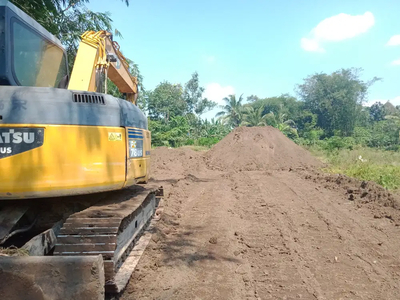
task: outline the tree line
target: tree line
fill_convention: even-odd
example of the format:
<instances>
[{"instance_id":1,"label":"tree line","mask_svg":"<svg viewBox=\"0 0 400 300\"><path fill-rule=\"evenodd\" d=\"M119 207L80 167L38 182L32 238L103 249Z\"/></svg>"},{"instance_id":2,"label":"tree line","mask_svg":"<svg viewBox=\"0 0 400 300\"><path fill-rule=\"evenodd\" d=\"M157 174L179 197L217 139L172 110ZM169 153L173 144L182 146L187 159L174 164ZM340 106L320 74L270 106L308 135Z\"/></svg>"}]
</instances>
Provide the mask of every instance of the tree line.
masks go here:
<instances>
[{"instance_id":1,"label":"tree line","mask_svg":"<svg viewBox=\"0 0 400 300\"><path fill-rule=\"evenodd\" d=\"M216 143L235 127L244 126L273 126L301 145L317 145L328 150L347 148L351 149L356 145L381 148L389 150L399 150L400 112L400 106L396 107L389 102L383 103L379 102L367 107L368 89L381 78L376 78L366 81L361 80L362 69L358 68L339 69L331 74L321 73L316 73L307 77L295 87L297 97L287 94L272 97L262 98L255 95L249 96L245 99L242 95L230 95L224 99L225 105L219 106L220 112L216 113L216 118L210 121L201 119L202 113L217 106L216 103L203 98L204 88L199 87L199 78L196 71L185 85L171 84L166 81L159 84L154 90L147 93L146 100L144 107L149 116L150 128L153 132L153 145L163 145L175 147L185 145L202 145L207 146Z\"/></svg>"},{"instance_id":2,"label":"tree line","mask_svg":"<svg viewBox=\"0 0 400 300\"><path fill-rule=\"evenodd\" d=\"M326 149L351 148L357 145L382 148L390 150L399 150L400 106L394 107L390 102L373 104L371 107L365 106L369 88L381 78L373 78L367 81L361 80L362 69L351 68L338 70L330 74L316 73L307 77L295 87L296 96L285 94L273 97L262 98L256 95L250 95L246 99L241 95L230 95L224 99L225 105L219 107L220 111L212 120L203 120L202 115L218 105L204 97L204 88L199 85L199 76L196 71L185 84L173 84L167 81L160 82L153 90L147 90L143 83L144 79L136 63L129 60L131 73L139 79L139 94L138 105L148 116L153 145L175 147L185 145L194 145L209 146L216 143L237 126L272 126L277 128L290 138L302 145L318 145ZM121 32L112 27L111 14L91 11L85 6L90 0L11 0L53 34L59 38L67 50L71 70L81 34L87 30L107 30L121 37ZM109 82L109 92L117 97L122 97L115 85ZM129 0L122 1L129 5Z\"/></svg>"}]
</instances>

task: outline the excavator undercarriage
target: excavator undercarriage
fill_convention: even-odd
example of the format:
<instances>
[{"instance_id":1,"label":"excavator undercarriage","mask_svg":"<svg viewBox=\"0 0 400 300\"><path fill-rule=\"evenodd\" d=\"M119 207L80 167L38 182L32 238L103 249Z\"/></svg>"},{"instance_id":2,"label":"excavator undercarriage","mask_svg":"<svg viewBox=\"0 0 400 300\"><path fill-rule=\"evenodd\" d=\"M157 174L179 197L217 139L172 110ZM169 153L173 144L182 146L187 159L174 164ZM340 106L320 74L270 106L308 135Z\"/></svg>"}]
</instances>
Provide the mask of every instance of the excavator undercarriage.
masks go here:
<instances>
[{"instance_id":1,"label":"excavator undercarriage","mask_svg":"<svg viewBox=\"0 0 400 300\"><path fill-rule=\"evenodd\" d=\"M163 186L148 185L136 185L122 190L91 195L70 197L69 201L76 206L77 197L81 199L93 197L93 201L86 199L86 209L82 207L82 200L78 202L81 206L73 208L80 211L71 214L72 208L64 210L64 216L69 215L55 223L57 216L52 219L47 218L45 223L37 218L43 218L43 212L35 215L34 222L20 228L16 227L12 232L16 232L4 240L6 244L10 245L23 241L20 248L33 259L40 257L45 260L41 263L46 266L46 258L50 257L53 259L71 257L70 264L76 264L79 272L84 272L84 268L92 268L83 257L94 258L100 255L102 259L101 264L104 274L104 286L96 288L96 292L103 291L102 293L117 294L124 290L135 268L153 233L153 226L160 217L164 192ZM18 272L24 272L24 267L19 267L19 257L7 256L7 252L0 251L0 280L6 280L12 277L14 273L9 270L10 261L16 260L15 267L18 267ZM0 296L13 294L18 299L17 295L20 291L14 288L19 282L14 283L10 287L11 291L4 287L0 292ZM57 299L69 299L71 286L67 286ZM81 293L75 293L73 299L87 299L87 292ZM0 208L0 217L5 218L8 212L6 205ZM44 230L31 238L29 230L33 228ZM45 204L51 205L52 199L40 199L44 202L36 208L42 209ZM41 285L43 296L49 295L54 298L53 294L48 294L49 288ZM64 276L72 276L66 267ZM49 276L53 272L54 264L49 269ZM35 278L31 279L33 284L38 281ZM29 268L25 269L29 272Z\"/></svg>"},{"instance_id":2,"label":"excavator undercarriage","mask_svg":"<svg viewBox=\"0 0 400 300\"><path fill-rule=\"evenodd\" d=\"M104 263L106 286L106 292L119 293L125 286L127 282L127 272L131 274L133 270L129 270L128 266L123 267L126 260L130 255L138 255L135 253L131 254L132 250L139 240L143 232L147 228L155 213L163 193L162 187L148 187L134 186L118 193L118 199L115 195L111 195L97 204L77 213L70 215L64 223L57 238L57 243L53 254L66 256L77 255L102 255L104 259Z\"/></svg>"}]
</instances>

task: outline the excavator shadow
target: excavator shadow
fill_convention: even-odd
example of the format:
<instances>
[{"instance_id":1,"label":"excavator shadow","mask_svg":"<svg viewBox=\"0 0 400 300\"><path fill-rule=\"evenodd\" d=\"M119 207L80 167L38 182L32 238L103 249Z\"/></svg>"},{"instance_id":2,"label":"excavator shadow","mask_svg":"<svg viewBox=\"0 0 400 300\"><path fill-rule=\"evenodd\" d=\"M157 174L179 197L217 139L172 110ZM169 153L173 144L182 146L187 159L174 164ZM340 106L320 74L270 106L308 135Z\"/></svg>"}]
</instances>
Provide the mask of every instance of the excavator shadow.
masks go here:
<instances>
[{"instance_id":1,"label":"excavator shadow","mask_svg":"<svg viewBox=\"0 0 400 300\"><path fill-rule=\"evenodd\" d=\"M232 256L222 254L219 247L209 242L209 237L204 237L202 233L205 232L205 227L201 226L189 226L181 227L180 223L174 220L173 221L173 216L163 213L158 226L152 229L153 241L157 243L151 247L161 251L161 260L163 264L173 266L181 265L192 266L196 265L196 263L207 261L225 261L235 263L239 263L239 260Z\"/></svg>"}]
</instances>

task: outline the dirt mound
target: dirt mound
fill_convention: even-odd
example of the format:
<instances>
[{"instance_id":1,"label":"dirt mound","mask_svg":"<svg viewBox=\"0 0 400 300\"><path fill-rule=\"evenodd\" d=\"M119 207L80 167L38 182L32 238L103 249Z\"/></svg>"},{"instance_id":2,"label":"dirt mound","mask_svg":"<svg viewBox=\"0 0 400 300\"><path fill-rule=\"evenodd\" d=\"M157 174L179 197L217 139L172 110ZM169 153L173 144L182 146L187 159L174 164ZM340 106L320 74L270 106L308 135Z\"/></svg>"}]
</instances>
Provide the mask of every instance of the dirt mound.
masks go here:
<instances>
[{"instance_id":1,"label":"dirt mound","mask_svg":"<svg viewBox=\"0 0 400 300\"><path fill-rule=\"evenodd\" d=\"M363 181L341 174L326 174L318 171L298 170L304 179L312 181L325 189L332 190L341 191L342 194L346 196L349 201L354 201L356 205L369 205L369 208L375 212L375 218L386 217L393 220L395 219L396 223L400 225L400 195L397 193L393 193L372 181ZM388 209L385 208L394 208L390 214L387 214Z\"/></svg>"},{"instance_id":2,"label":"dirt mound","mask_svg":"<svg viewBox=\"0 0 400 300\"><path fill-rule=\"evenodd\" d=\"M191 170L199 170L203 165L202 154L201 152L197 152L189 148L181 147L182 148L173 149L165 147L160 147L152 150L151 165L151 171L150 169L151 176L156 176L160 174L165 174L173 178L180 177L186 173Z\"/></svg>"},{"instance_id":3,"label":"dirt mound","mask_svg":"<svg viewBox=\"0 0 400 300\"><path fill-rule=\"evenodd\" d=\"M296 145L274 128L262 128L239 128L206 153L184 148L175 149L159 148L152 150L152 160L153 180L165 187L164 208L149 245L139 263L121 300L144 299L271 299L400 299L400 239L400 197L371 182L364 182L342 175L326 174L314 167L321 164L307 152ZM238 172L244 170L264 170L249 172Z\"/></svg>"},{"instance_id":4,"label":"dirt mound","mask_svg":"<svg viewBox=\"0 0 400 300\"><path fill-rule=\"evenodd\" d=\"M309 153L288 138L277 129L272 127L239 127L233 131L211 149L206 155L206 160L208 165L213 168L228 170L246 171L272 169L282 169L295 168L303 166L315 167L322 164Z\"/></svg>"},{"instance_id":5,"label":"dirt mound","mask_svg":"<svg viewBox=\"0 0 400 300\"><path fill-rule=\"evenodd\" d=\"M157 224L151 241L139 263L121 300L146 299L273 299L400 299L400 269L398 259L400 255L400 211L396 195L371 182L364 182L341 175L325 174L312 167L301 167L279 171L271 170L247 172L232 171L228 158L236 161L268 157L265 167L296 165L304 163L319 164L283 136L269 128L263 129L237 129L238 140L234 140L235 134L229 136L208 153L194 152L189 149L172 149L162 148L153 150L154 165L159 167L154 179L165 187L164 208L161 219ZM221 171L205 166L204 155L216 163L228 165L226 170ZM263 153L263 147L273 145L275 153Z\"/></svg>"}]
</instances>

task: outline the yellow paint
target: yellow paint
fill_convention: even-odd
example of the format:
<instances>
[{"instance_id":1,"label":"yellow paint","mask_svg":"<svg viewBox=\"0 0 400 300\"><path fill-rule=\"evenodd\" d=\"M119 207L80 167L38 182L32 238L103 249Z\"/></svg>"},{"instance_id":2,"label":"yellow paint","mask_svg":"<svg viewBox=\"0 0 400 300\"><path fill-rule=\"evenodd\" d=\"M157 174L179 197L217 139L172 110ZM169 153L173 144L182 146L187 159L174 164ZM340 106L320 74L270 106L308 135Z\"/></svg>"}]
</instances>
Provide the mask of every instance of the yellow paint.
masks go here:
<instances>
[{"instance_id":1,"label":"yellow paint","mask_svg":"<svg viewBox=\"0 0 400 300\"><path fill-rule=\"evenodd\" d=\"M41 147L8 157L0 159L0 199L37 198L91 193L118 189L141 182L147 182L149 175L150 163L151 135L149 131L143 130L143 157L126 159L129 149L127 129L116 127L73 126L57 125L31 125L25 124L13 125L1 124L0 127L37 127L44 128L44 143ZM110 140L109 136L110 132L114 134L120 141Z\"/></svg>"},{"instance_id":2,"label":"yellow paint","mask_svg":"<svg viewBox=\"0 0 400 300\"><path fill-rule=\"evenodd\" d=\"M0 159L0 198L45 197L49 196L88 193L121 188L125 185L126 166L125 161L126 153L125 130L120 128L85 126L30 125L0 125L2 127L45 127L43 146L23 153ZM112 142L107 140L109 131L121 133L122 142Z\"/></svg>"},{"instance_id":3,"label":"yellow paint","mask_svg":"<svg viewBox=\"0 0 400 300\"><path fill-rule=\"evenodd\" d=\"M68 87L71 90L92 91L92 92L96 91L95 78L95 68L98 57L98 50L95 46L88 44L84 42L80 42L77 54L75 60L74 65Z\"/></svg>"},{"instance_id":4,"label":"yellow paint","mask_svg":"<svg viewBox=\"0 0 400 300\"><path fill-rule=\"evenodd\" d=\"M111 34L103 30L98 32L88 31L81 36L81 40L75 60L69 84L68 89L73 90L78 90L96 92L96 71L104 74L115 84L121 93L127 93L127 100L135 104L138 96L138 82L136 77L129 73L129 65L125 58L120 51L118 43L110 39ZM111 62L107 61L107 55L112 55L116 56L121 64L118 67L116 62Z\"/></svg>"},{"instance_id":5,"label":"yellow paint","mask_svg":"<svg viewBox=\"0 0 400 300\"><path fill-rule=\"evenodd\" d=\"M121 52L119 44L115 41L111 41L111 39L107 37L105 40L105 46L107 53L116 55L118 57L120 64L116 62L111 62L109 65L108 76L112 82L116 85L121 93L127 93L127 94L131 93L138 94L137 88L138 84L137 78L131 74L130 75L129 68L129 63Z\"/></svg>"},{"instance_id":6,"label":"yellow paint","mask_svg":"<svg viewBox=\"0 0 400 300\"><path fill-rule=\"evenodd\" d=\"M44 142L41 147L8 157L0 159L0 199L36 198L82 194L120 189L141 182L147 182L149 176L151 141L151 135L149 131L143 130L143 157L137 158L126 158L129 150L127 129L116 127L75 126L57 125L45 125L41 124L35 125L24 124L14 125L1 124L0 127L9 127L13 128L22 127L37 127L44 128ZM114 133L122 139L119 141L109 141L109 133Z\"/></svg>"}]
</instances>

